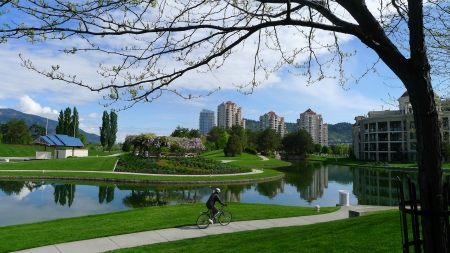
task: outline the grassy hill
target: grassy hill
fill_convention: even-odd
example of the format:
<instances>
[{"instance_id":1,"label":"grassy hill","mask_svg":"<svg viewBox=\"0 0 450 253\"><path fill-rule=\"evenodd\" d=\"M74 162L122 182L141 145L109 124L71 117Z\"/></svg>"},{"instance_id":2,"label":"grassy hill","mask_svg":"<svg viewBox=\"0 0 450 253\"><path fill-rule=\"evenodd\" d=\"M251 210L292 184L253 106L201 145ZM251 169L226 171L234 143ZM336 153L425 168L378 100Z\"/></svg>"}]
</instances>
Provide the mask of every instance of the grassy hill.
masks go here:
<instances>
[{"instance_id":1,"label":"grassy hill","mask_svg":"<svg viewBox=\"0 0 450 253\"><path fill-rule=\"evenodd\" d=\"M40 125L47 126L47 134L50 135L56 134L55 130L58 123L57 121L48 119L48 124L47 122L47 118L35 115L23 113L19 111L13 109L7 108L0 108L0 122L5 123L11 119L15 118L19 120L24 119L28 126L30 126L35 122ZM80 129L80 133L84 134L87 139L87 143L100 143L100 136L92 133L88 133Z\"/></svg>"}]
</instances>

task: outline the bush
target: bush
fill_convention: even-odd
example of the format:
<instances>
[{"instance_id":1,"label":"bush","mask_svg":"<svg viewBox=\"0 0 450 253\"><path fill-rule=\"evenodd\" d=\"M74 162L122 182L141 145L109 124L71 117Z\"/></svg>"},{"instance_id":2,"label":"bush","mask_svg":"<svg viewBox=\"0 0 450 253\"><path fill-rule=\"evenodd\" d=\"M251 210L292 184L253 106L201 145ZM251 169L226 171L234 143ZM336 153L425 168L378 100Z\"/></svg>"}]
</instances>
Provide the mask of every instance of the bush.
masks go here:
<instances>
[{"instance_id":1,"label":"bush","mask_svg":"<svg viewBox=\"0 0 450 253\"><path fill-rule=\"evenodd\" d=\"M257 150L253 148L247 147L244 151L251 154L256 155L257 155L258 151Z\"/></svg>"}]
</instances>

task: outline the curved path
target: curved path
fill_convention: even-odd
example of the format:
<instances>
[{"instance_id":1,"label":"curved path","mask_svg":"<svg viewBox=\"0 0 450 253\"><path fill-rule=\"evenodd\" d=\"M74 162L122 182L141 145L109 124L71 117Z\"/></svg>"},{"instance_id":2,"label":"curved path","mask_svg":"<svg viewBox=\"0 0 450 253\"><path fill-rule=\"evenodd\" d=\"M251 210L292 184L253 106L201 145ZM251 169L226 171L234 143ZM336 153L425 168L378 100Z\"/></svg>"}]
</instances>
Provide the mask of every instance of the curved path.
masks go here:
<instances>
[{"instance_id":1,"label":"curved path","mask_svg":"<svg viewBox=\"0 0 450 253\"><path fill-rule=\"evenodd\" d=\"M173 241L212 235L246 231L278 227L298 226L344 219L357 214L362 215L365 213L383 210L396 209L399 207L385 206L361 206L344 206L339 210L333 213L286 218L248 221L232 222L227 226L222 226L219 224L210 225L207 229L199 229L195 226L188 226L176 228L149 231L120 235L99 238L87 240L64 243L29 249L16 252L25 253L97 253L124 248L128 248L164 242Z\"/></svg>"}]
</instances>

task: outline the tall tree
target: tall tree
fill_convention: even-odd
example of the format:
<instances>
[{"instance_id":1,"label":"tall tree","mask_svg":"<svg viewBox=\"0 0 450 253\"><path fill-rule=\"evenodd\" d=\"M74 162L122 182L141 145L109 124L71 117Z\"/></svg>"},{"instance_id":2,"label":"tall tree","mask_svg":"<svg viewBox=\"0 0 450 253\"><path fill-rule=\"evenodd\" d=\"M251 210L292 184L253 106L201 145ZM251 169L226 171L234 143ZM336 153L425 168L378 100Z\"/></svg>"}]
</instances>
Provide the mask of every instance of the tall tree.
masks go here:
<instances>
[{"instance_id":1,"label":"tall tree","mask_svg":"<svg viewBox=\"0 0 450 253\"><path fill-rule=\"evenodd\" d=\"M65 128L66 130L64 118L64 114L63 110L61 110L58 118L58 125L57 125L55 130L56 132L56 134L64 134Z\"/></svg>"},{"instance_id":2,"label":"tall tree","mask_svg":"<svg viewBox=\"0 0 450 253\"><path fill-rule=\"evenodd\" d=\"M281 143L281 137L274 129L270 128L266 128L265 130L259 132L258 137L257 144L258 142L258 149L263 151L265 152L269 152L273 151L279 147Z\"/></svg>"},{"instance_id":3,"label":"tall tree","mask_svg":"<svg viewBox=\"0 0 450 253\"><path fill-rule=\"evenodd\" d=\"M64 111L64 125L65 127L62 133L63 134L70 136L73 136L73 131L72 116L72 112L70 108L68 106Z\"/></svg>"},{"instance_id":4,"label":"tall tree","mask_svg":"<svg viewBox=\"0 0 450 253\"><path fill-rule=\"evenodd\" d=\"M242 153L242 144L240 139L238 135L236 134L232 134L229 138L227 143L224 149L224 152L225 156L230 157L240 156Z\"/></svg>"},{"instance_id":5,"label":"tall tree","mask_svg":"<svg viewBox=\"0 0 450 253\"><path fill-rule=\"evenodd\" d=\"M247 146L247 138L245 129L242 126L238 125L233 125L231 128L232 135L235 134L238 136L241 143L241 149L244 150Z\"/></svg>"},{"instance_id":6,"label":"tall tree","mask_svg":"<svg viewBox=\"0 0 450 253\"><path fill-rule=\"evenodd\" d=\"M19 120L15 118L13 118L6 123L6 132L4 136L4 139L6 143L15 144L29 144L31 141L31 136L28 130L28 127L24 119Z\"/></svg>"},{"instance_id":7,"label":"tall tree","mask_svg":"<svg viewBox=\"0 0 450 253\"><path fill-rule=\"evenodd\" d=\"M108 145L109 136L108 135L110 132L110 124L109 115L107 111L105 111L103 112L102 121L102 125L100 128L100 138L101 144L103 148Z\"/></svg>"},{"instance_id":8,"label":"tall tree","mask_svg":"<svg viewBox=\"0 0 450 253\"><path fill-rule=\"evenodd\" d=\"M107 139L108 151L110 152L112 147L114 144L115 143L118 129L118 117L114 110L111 110L109 117L110 119L109 128L109 132L107 136L108 141Z\"/></svg>"},{"instance_id":9,"label":"tall tree","mask_svg":"<svg viewBox=\"0 0 450 253\"><path fill-rule=\"evenodd\" d=\"M71 130L74 130L70 133L72 134L68 134L69 136L78 137L79 129L79 117L78 112L75 106L73 109L73 110L71 122Z\"/></svg>"},{"instance_id":10,"label":"tall tree","mask_svg":"<svg viewBox=\"0 0 450 253\"><path fill-rule=\"evenodd\" d=\"M130 106L139 102L151 102L167 89L183 97L171 84L191 71L215 71L243 47L254 45L254 55L249 58L252 73L242 87L248 86L252 89L285 65L291 65L303 73L311 83L336 74L326 71L336 69L341 86L348 80L344 70L345 57L349 55L344 49L343 43L351 37L357 38L362 44L376 54L373 66L363 70L365 75L382 61L402 83L408 92L412 106L417 134L417 156L421 207L422 211L441 213L445 210L444 203L440 126L431 75L435 77L437 84L446 81L449 76L448 63L450 16L448 0L437 0L424 4L423 0L393 1L378 1L367 5L364 0L347 0L325 1L296 0L188 1L146 0L132 1L41 1L1 1L3 27L0 31L0 43L13 39L25 38L30 42L41 42L51 39L56 41L77 36L86 42L86 47L79 48L80 42L76 40L63 51L68 55L96 51L116 58L109 61L121 63L117 66L100 66L100 74L112 82L98 84L83 82L74 75L63 73L57 64L46 70L37 69L30 60L23 59L23 65L53 79L58 79L96 91L108 90L111 103L118 101L131 101ZM422 232L425 252L447 252L447 228L442 217L428 215L422 217ZM124 46L111 47L109 43L93 43L95 35L102 38L120 36ZM264 61L268 49L273 51L271 57L278 53L278 60ZM177 59L178 64L167 68L167 58ZM136 44L130 47L128 38L137 40ZM297 46L286 45L287 40L295 41ZM321 52L332 52L328 57ZM135 70L142 65L141 73ZM196 97L187 93L186 98Z\"/></svg>"},{"instance_id":11,"label":"tall tree","mask_svg":"<svg viewBox=\"0 0 450 253\"><path fill-rule=\"evenodd\" d=\"M306 130L302 129L296 132L290 133L284 136L282 140L283 148L288 154L303 155L304 155L313 151L315 147L310 134L306 131Z\"/></svg>"}]
</instances>

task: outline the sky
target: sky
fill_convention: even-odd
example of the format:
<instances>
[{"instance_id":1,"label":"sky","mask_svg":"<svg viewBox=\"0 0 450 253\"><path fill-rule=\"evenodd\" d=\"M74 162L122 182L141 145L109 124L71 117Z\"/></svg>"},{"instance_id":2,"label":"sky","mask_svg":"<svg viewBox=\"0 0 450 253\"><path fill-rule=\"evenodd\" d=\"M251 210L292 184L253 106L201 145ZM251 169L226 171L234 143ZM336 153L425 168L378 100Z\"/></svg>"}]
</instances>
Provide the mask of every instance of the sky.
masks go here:
<instances>
[{"instance_id":1,"label":"sky","mask_svg":"<svg viewBox=\"0 0 450 253\"><path fill-rule=\"evenodd\" d=\"M397 100L406 90L397 79L385 79L376 74L368 74L357 83L351 79L342 88L335 79L326 79L308 86L304 77L288 73L296 70L291 67L285 67L270 76L264 84L256 88L251 95L243 95L233 84L248 81L253 60L252 49L253 45L249 43L229 58L223 68L213 74L188 73L175 83L174 87L185 94L194 93L206 93L220 86L221 90L206 97L194 99L184 99L171 93L166 93L153 102L137 104L126 110L118 111L118 125L117 142L123 142L126 135L151 132L160 135L169 135L178 126L194 129L199 129L199 115L203 108L217 112L217 106L223 102L232 101L242 108L243 118L257 120L262 115L272 110L286 121L295 123L301 113L309 109L322 115L324 123L335 124L342 122L354 123L355 116L365 115L371 110L396 110ZM88 89L56 80L52 80L22 66L19 54L25 59L30 59L36 67L44 69L57 64L65 71L75 74L85 82L94 83L106 82L103 78L97 74L99 62L115 61L104 55L85 53L66 55L57 50L81 43L75 38L71 38L60 44L55 41L31 44L20 40L10 40L5 44L0 44L0 56L2 66L0 70L0 108L11 108L23 112L57 120L60 110L76 107L79 113L81 129L89 133L99 134L99 129L103 112L122 108L124 104L117 104L106 108L101 104L106 102L103 98L106 93L93 92ZM376 55L355 38L345 37L343 48L349 51L357 50L358 54L347 59L345 65L346 75L361 75L362 71L376 59ZM289 47L295 47L300 42L286 32L284 43ZM390 71L382 62L377 65L377 69L381 75L392 76ZM127 38L115 37L115 43L127 43ZM270 53L265 55L267 61L273 60ZM172 61L168 60L164 63L170 69ZM327 52L320 52L325 57Z\"/></svg>"}]
</instances>

